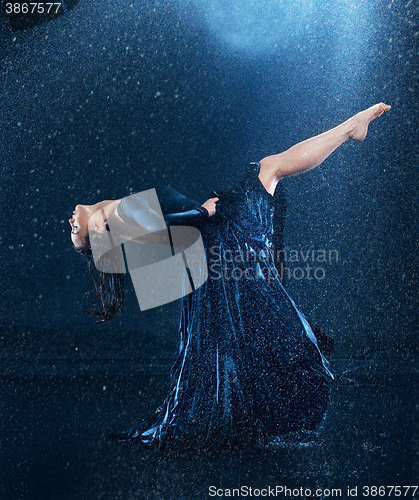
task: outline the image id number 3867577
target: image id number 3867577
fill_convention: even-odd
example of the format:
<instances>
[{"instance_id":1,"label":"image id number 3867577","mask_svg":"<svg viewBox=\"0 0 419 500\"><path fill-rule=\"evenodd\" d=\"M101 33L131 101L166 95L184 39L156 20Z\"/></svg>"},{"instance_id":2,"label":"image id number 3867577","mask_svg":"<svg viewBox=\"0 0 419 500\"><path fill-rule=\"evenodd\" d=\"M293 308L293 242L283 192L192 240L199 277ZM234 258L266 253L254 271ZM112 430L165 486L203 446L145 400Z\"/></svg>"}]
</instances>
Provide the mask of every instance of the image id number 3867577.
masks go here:
<instances>
[{"instance_id":1,"label":"image id number 3867577","mask_svg":"<svg viewBox=\"0 0 419 500\"><path fill-rule=\"evenodd\" d=\"M418 486L364 486L362 492L362 496L367 497L381 497L385 496L406 497L414 497L418 489Z\"/></svg>"},{"instance_id":2,"label":"image id number 3867577","mask_svg":"<svg viewBox=\"0 0 419 500\"><path fill-rule=\"evenodd\" d=\"M62 5L61 2L53 3L34 3L6 3L6 13L9 14L57 14Z\"/></svg>"}]
</instances>

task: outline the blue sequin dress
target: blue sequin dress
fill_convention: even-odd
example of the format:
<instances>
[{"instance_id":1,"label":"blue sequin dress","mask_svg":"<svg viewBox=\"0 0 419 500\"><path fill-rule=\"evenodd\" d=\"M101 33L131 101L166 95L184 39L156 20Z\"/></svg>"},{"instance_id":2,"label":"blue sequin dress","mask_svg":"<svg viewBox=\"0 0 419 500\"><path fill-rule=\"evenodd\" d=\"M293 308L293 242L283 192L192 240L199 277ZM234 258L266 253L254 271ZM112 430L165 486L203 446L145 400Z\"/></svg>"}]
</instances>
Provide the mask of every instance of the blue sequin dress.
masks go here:
<instances>
[{"instance_id":1,"label":"blue sequin dress","mask_svg":"<svg viewBox=\"0 0 419 500\"><path fill-rule=\"evenodd\" d=\"M229 446L245 446L265 442L269 437L301 429L314 429L322 419L328 403L332 376L322 349L330 346L329 338L311 325L285 290L278 276L278 261L272 256L281 248L286 205L283 189L280 182L273 196L268 193L259 179L260 163L251 163L242 181L235 188L220 194L216 215L205 219L199 226L207 254L208 278L204 285L184 298L180 326L180 344L178 357L172 369L170 387L165 401L149 419L127 432L111 435L110 439L123 441L134 447L182 447L217 448Z\"/></svg>"}]
</instances>

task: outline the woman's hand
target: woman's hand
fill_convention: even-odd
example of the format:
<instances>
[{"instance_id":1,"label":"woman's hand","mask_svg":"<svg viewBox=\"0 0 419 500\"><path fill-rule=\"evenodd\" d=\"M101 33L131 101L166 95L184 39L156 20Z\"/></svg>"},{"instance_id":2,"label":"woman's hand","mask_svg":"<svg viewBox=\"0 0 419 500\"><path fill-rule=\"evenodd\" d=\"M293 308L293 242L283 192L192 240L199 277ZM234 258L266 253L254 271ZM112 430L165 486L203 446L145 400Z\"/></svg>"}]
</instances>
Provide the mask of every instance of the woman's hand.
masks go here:
<instances>
[{"instance_id":1,"label":"woman's hand","mask_svg":"<svg viewBox=\"0 0 419 500\"><path fill-rule=\"evenodd\" d=\"M216 212L216 202L220 199L218 198L209 198L205 203L201 205L203 207L208 211L209 215L209 216L213 216Z\"/></svg>"}]
</instances>

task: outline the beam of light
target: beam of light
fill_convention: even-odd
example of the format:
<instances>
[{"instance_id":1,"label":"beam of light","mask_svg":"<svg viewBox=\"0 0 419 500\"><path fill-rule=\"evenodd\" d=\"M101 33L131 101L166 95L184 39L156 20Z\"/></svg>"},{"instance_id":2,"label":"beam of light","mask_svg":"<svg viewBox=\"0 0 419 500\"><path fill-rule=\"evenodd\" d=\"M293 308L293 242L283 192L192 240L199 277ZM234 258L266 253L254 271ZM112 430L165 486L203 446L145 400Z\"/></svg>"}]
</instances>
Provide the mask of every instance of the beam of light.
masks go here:
<instances>
[{"instance_id":1,"label":"beam of light","mask_svg":"<svg viewBox=\"0 0 419 500\"><path fill-rule=\"evenodd\" d=\"M220 40L232 49L242 50L251 54L256 54L266 52L279 43L296 37L312 22L313 13L316 9L316 0L208 0L199 3L204 9L206 20L210 28Z\"/></svg>"},{"instance_id":2,"label":"beam of light","mask_svg":"<svg viewBox=\"0 0 419 500\"><path fill-rule=\"evenodd\" d=\"M367 0L214 0L197 0L196 4L202 11L207 24L219 41L230 49L252 56L271 52L275 48L286 47L300 43L313 44L322 37L331 37L340 46L347 42L353 43L352 36L364 37L368 36L368 29L365 11L369 9ZM355 51L355 44L351 46Z\"/></svg>"}]
</instances>

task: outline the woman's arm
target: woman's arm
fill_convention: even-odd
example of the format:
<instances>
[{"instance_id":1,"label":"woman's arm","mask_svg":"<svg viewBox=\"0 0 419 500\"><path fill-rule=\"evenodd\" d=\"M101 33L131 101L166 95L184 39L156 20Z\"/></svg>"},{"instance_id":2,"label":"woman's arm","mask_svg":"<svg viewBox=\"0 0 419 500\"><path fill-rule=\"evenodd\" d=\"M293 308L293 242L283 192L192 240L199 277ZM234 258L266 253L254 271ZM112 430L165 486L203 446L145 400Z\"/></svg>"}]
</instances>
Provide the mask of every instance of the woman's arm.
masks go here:
<instances>
[{"instance_id":1,"label":"woman's arm","mask_svg":"<svg viewBox=\"0 0 419 500\"><path fill-rule=\"evenodd\" d=\"M217 197L208 200L201 206L195 201L185 197L176 191L166 186L157 186L156 191L159 207L155 206L156 198L149 200L141 192L120 200L116 213L122 224L120 228L121 236L132 241L143 244L163 243L170 244L166 227L177 226L201 226L208 217L215 214ZM154 209L149 205L153 204Z\"/></svg>"},{"instance_id":2,"label":"woman's arm","mask_svg":"<svg viewBox=\"0 0 419 500\"><path fill-rule=\"evenodd\" d=\"M300 174L310 170L318 166L334 151L343 143L350 138L360 141L365 139L368 129L369 123L375 118L379 116L385 111L389 110L391 106L381 103L371 107L364 111L357 114L340 125L324 133L304 141L279 154L274 155L263 158L260 162L261 166L260 179L269 192L273 192L277 183L281 178Z\"/></svg>"},{"instance_id":3,"label":"woman's arm","mask_svg":"<svg viewBox=\"0 0 419 500\"><path fill-rule=\"evenodd\" d=\"M209 199L202 205L182 195L173 189L166 186L157 186L156 192L159 206L150 206L157 201L154 197L149 200L141 192L136 195L132 195L121 200L117 208L117 214L121 220L127 223L134 224L150 232L154 232L163 229L163 219L166 226L195 225L199 224L206 218L215 214L215 205L218 198ZM156 212L161 210L162 217Z\"/></svg>"}]
</instances>

